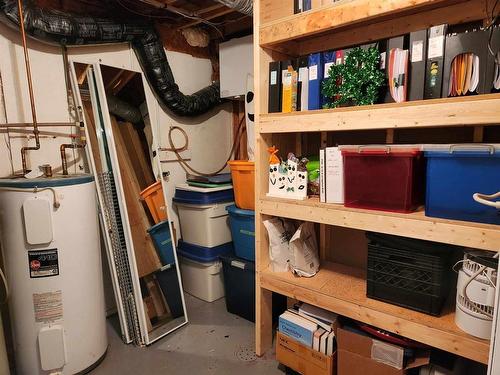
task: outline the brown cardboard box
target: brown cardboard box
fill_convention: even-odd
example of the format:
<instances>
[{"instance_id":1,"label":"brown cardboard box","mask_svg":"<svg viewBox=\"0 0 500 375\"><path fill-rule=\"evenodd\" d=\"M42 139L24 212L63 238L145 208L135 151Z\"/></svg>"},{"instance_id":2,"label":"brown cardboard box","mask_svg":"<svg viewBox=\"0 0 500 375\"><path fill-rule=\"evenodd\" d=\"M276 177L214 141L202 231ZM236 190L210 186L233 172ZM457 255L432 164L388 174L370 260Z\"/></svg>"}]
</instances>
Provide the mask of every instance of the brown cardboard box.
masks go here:
<instances>
[{"instance_id":1,"label":"brown cardboard box","mask_svg":"<svg viewBox=\"0 0 500 375\"><path fill-rule=\"evenodd\" d=\"M303 375L336 375L336 352L331 356L327 356L319 352L301 344L289 337L278 332L276 342L276 357L279 362Z\"/></svg>"},{"instance_id":2,"label":"brown cardboard box","mask_svg":"<svg viewBox=\"0 0 500 375\"><path fill-rule=\"evenodd\" d=\"M409 369L417 368L428 364L430 353L427 351L418 351L416 357L411 361L403 365L403 348L395 345L390 344L339 328L337 332L338 375L401 375L406 374ZM399 363L400 369L379 361L383 358L390 361L394 364Z\"/></svg>"}]
</instances>

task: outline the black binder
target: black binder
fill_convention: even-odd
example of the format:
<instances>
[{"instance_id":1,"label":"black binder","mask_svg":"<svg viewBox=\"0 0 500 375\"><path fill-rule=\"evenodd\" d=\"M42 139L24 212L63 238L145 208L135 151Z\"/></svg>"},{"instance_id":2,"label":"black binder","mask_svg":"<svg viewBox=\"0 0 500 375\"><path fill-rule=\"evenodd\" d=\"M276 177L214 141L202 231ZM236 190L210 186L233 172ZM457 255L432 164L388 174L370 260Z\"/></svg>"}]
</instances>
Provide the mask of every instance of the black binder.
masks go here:
<instances>
[{"instance_id":1,"label":"black binder","mask_svg":"<svg viewBox=\"0 0 500 375\"><path fill-rule=\"evenodd\" d=\"M421 30L410 33L409 60L408 99L409 101L416 100L422 100L424 97L425 75L426 70L427 50L427 30Z\"/></svg>"},{"instance_id":2,"label":"black binder","mask_svg":"<svg viewBox=\"0 0 500 375\"><path fill-rule=\"evenodd\" d=\"M384 103L390 103L395 102L391 95L388 83L389 75L389 62L390 50L397 48L405 50L409 48L409 34L399 36L388 39L387 44L386 52L384 57L385 61L386 85L385 90L385 94Z\"/></svg>"},{"instance_id":3,"label":"black binder","mask_svg":"<svg viewBox=\"0 0 500 375\"><path fill-rule=\"evenodd\" d=\"M448 96L449 84L453 60L459 55L463 53L472 53L479 57L479 70L480 74L479 79L479 83L475 93L482 94L489 93L491 89L491 85L487 89L486 78L488 67L488 59L490 55L488 51L488 46L489 30L467 30L467 32L462 32L455 34L447 35L446 40L443 75L442 96L444 98Z\"/></svg>"},{"instance_id":4,"label":"black binder","mask_svg":"<svg viewBox=\"0 0 500 375\"><path fill-rule=\"evenodd\" d=\"M297 86L297 111L301 111L301 100L302 86L302 82L298 79ZM308 66L308 56L302 56L304 57L299 57L296 64L297 66L297 70L300 70L300 68L307 68ZM308 80L308 77L301 77L303 78Z\"/></svg>"},{"instance_id":5,"label":"black binder","mask_svg":"<svg viewBox=\"0 0 500 375\"><path fill-rule=\"evenodd\" d=\"M441 94L443 78L444 62L445 46L447 25L432 26L428 31L428 42L425 81L424 94L424 99L440 98Z\"/></svg>"},{"instance_id":6,"label":"black binder","mask_svg":"<svg viewBox=\"0 0 500 375\"><path fill-rule=\"evenodd\" d=\"M268 107L268 113L272 113L281 112L281 107L282 83L281 81L282 77L282 72L281 65L280 61L269 62L269 84Z\"/></svg>"}]
</instances>

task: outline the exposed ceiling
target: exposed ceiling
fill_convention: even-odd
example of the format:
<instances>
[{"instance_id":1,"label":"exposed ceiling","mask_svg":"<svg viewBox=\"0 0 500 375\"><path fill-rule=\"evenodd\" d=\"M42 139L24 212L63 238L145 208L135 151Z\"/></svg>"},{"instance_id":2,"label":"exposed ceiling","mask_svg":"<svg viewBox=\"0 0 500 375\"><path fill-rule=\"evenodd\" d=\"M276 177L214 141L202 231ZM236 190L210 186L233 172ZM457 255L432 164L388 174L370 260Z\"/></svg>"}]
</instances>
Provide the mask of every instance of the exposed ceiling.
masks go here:
<instances>
[{"instance_id":1,"label":"exposed ceiling","mask_svg":"<svg viewBox=\"0 0 500 375\"><path fill-rule=\"evenodd\" d=\"M201 27L207 31L212 39L223 40L233 36L249 34L252 28L252 18L213 0L37 0L38 4L42 7L48 7L70 12L101 17L107 17L138 20L148 20L154 22L158 25L167 25L181 30L193 26Z\"/></svg>"}]
</instances>

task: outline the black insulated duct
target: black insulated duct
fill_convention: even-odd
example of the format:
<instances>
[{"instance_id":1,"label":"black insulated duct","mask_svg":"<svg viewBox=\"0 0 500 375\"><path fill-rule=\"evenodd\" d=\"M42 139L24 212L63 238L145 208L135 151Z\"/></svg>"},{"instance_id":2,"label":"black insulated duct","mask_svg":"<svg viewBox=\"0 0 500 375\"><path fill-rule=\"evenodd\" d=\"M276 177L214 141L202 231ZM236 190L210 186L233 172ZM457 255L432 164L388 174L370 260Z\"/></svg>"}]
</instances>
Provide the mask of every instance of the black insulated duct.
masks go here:
<instances>
[{"instance_id":1,"label":"black insulated duct","mask_svg":"<svg viewBox=\"0 0 500 375\"><path fill-rule=\"evenodd\" d=\"M176 84L162 43L152 25L146 24L135 24L121 23L106 19L74 15L64 12L48 9L41 9L31 0L26 0L23 6L26 33L35 39L48 44L74 46L130 42L135 52L144 73L158 100L163 107L179 116L197 116L207 112L221 103L219 82L215 82L209 86L191 95L184 95ZM17 0L0 0L0 20L10 26L18 26L19 21L17 4Z\"/></svg>"}]
</instances>

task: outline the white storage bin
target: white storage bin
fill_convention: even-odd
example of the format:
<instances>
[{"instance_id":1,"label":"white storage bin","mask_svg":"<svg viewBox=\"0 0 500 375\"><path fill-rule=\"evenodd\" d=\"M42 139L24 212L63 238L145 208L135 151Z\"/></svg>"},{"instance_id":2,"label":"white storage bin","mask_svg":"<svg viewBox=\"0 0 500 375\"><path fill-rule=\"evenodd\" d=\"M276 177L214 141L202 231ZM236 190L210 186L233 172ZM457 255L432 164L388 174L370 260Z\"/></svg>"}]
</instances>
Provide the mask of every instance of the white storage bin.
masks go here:
<instances>
[{"instance_id":1,"label":"white storage bin","mask_svg":"<svg viewBox=\"0 0 500 375\"><path fill-rule=\"evenodd\" d=\"M215 261L203 263L192 260L185 257L179 257L183 285L184 291L196 297L208 302L212 302L221 298L224 297L224 287L222 267L221 261Z\"/></svg>"},{"instance_id":2,"label":"white storage bin","mask_svg":"<svg viewBox=\"0 0 500 375\"><path fill-rule=\"evenodd\" d=\"M225 208L235 203L233 202L226 202L202 205L175 202L176 207L177 206L180 224L181 235L184 242L210 248L232 241L229 223L228 213Z\"/></svg>"}]
</instances>

